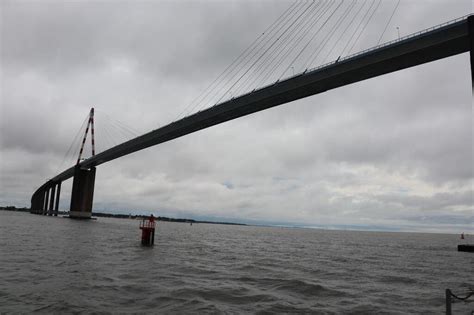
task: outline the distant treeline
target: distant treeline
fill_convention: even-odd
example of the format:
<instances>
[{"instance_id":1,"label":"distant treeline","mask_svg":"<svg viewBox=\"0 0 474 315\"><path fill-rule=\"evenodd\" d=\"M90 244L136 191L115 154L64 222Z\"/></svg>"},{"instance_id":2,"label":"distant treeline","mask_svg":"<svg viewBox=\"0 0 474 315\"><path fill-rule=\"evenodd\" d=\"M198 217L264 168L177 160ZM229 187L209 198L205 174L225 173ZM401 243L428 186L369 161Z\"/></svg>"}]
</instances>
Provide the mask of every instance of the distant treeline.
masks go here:
<instances>
[{"instance_id":1,"label":"distant treeline","mask_svg":"<svg viewBox=\"0 0 474 315\"><path fill-rule=\"evenodd\" d=\"M159 216L154 218L157 221L171 222L186 223L200 223L213 224L236 225L246 225L246 224L226 222L203 221L190 219L176 218L171 218ZM92 212L92 216L101 217L119 218L138 219L140 220L147 219L151 216L148 215L136 215L128 214L130 215L122 214L115 214L95 212Z\"/></svg>"},{"instance_id":2,"label":"distant treeline","mask_svg":"<svg viewBox=\"0 0 474 315\"><path fill-rule=\"evenodd\" d=\"M14 206L0 206L0 210L13 211L29 212L30 210L30 209L25 207L21 208L17 208Z\"/></svg>"}]
</instances>

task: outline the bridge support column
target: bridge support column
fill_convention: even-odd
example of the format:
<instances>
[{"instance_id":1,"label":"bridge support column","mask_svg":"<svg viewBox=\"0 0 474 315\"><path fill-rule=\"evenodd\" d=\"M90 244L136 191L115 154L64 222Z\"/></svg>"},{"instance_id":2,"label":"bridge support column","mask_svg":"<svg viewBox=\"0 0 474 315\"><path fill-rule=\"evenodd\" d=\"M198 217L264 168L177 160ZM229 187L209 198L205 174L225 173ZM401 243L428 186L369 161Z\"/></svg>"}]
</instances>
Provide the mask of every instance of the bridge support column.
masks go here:
<instances>
[{"instance_id":1,"label":"bridge support column","mask_svg":"<svg viewBox=\"0 0 474 315\"><path fill-rule=\"evenodd\" d=\"M43 214L45 201L46 197L46 190L45 190L41 192L41 208L38 210L41 210L37 213L39 214Z\"/></svg>"},{"instance_id":2,"label":"bridge support column","mask_svg":"<svg viewBox=\"0 0 474 315\"><path fill-rule=\"evenodd\" d=\"M42 192L38 194L37 198L38 198L37 202L38 202L37 206L35 210L36 212L34 213L38 214L42 214L44 203L45 194L43 190Z\"/></svg>"},{"instance_id":3,"label":"bridge support column","mask_svg":"<svg viewBox=\"0 0 474 315\"><path fill-rule=\"evenodd\" d=\"M70 218L77 218L90 219L92 210L95 178L96 169L93 167L89 170L76 167L74 174L70 208Z\"/></svg>"},{"instance_id":4,"label":"bridge support column","mask_svg":"<svg viewBox=\"0 0 474 315\"><path fill-rule=\"evenodd\" d=\"M468 17L469 36L470 42L470 56L471 74L471 78L472 90L474 94L474 15L473 17L472 15Z\"/></svg>"},{"instance_id":5,"label":"bridge support column","mask_svg":"<svg viewBox=\"0 0 474 315\"><path fill-rule=\"evenodd\" d=\"M47 212L49 201L49 193L50 189L48 188L47 188L44 193L44 202L42 208L42 214L45 215L47 214Z\"/></svg>"},{"instance_id":6,"label":"bridge support column","mask_svg":"<svg viewBox=\"0 0 474 315\"><path fill-rule=\"evenodd\" d=\"M38 214L42 213L42 208L44 204L44 193L42 192L39 193L37 192L32 196L31 203L30 213Z\"/></svg>"},{"instance_id":7,"label":"bridge support column","mask_svg":"<svg viewBox=\"0 0 474 315\"><path fill-rule=\"evenodd\" d=\"M56 186L54 183L50 189L50 201L49 205L48 214L50 216L52 216L53 212L54 203L56 194Z\"/></svg>"},{"instance_id":8,"label":"bridge support column","mask_svg":"<svg viewBox=\"0 0 474 315\"><path fill-rule=\"evenodd\" d=\"M36 192L32 195L31 201L30 212L31 213L33 214L36 213L38 204L38 196Z\"/></svg>"},{"instance_id":9,"label":"bridge support column","mask_svg":"<svg viewBox=\"0 0 474 315\"><path fill-rule=\"evenodd\" d=\"M55 207L53 212L54 216L57 216L58 214L60 194L61 186L61 182L58 182L57 187L55 201Z\"/></svg>"},{"instance_id":10,"label":"bridge support column","mask_svg":"<svg viewBox=\"0 0 474 315\"><path fill-rule=\"evenodd\" d=\"M34 214L35 212L37 202L37 198L36 193L34 193L31 198L30 211L31 214Z\"/></svg>"}]
</instances>

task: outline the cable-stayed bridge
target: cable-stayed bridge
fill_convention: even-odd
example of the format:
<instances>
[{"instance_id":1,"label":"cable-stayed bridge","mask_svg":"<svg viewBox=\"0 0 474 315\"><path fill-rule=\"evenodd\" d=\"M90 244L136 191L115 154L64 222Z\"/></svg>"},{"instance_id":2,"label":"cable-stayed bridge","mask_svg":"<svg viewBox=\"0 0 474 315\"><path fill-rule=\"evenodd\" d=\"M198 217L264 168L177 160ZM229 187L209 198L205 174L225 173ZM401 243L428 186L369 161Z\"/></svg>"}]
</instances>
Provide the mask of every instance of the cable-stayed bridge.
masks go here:
<instances>
[{"instance_id":1,"label":"cable-stayed bridge","mask_svg":"<svg viewBox=\"0 0 474 315\"><path fill-rule=\"evenodd\" d=\"M474 26L474 16L470 15L403 37L345 57L338 57L330 62L315 68L307 68L289 77L283 78L293 66L295 61L308 46L300 39L302 49L293 53L291 47L286 50L282 39L292 36L294 44L302 37L288 31L299 25L300 30L307 30L315 20L320 21L320 31L341 7L325 5L322 1L317 12L316 7L290 7L284 14L293 14L294 20L288 19L286 24L281 24L280 31L264 45L262 41L263 53L255 55L245 66L235 62L229 67L236 66L237 82L241 83L248 73L263 64L258 62L269 56L268 52L274 51L273 59L279 67L285 59L285 54L294 61L283 66L283 74L275 81L262 87L256 88L248 84L256 81L246 81L244 87L249 86L248 91L236 96L228 98L228 92L237 84L231 82L217 100L216 104L186 116L157 129L98 153L83 161L79 159L76 165L69 168L49 180L36 190L31 199L31 213L57 215L60 195L61 183L69 178L74 177L71 200L70 217L90 218L92 209L96 167L107 162L146 148L166 142L215 125L260 111L364 80L470 51L471 71L473 66ZM354 0L341 14L327 33L321 35L323 41L336 35L336 31L342 24L337 22L350 17L351 10L355 10ZM358 29L363 31L376 9L375 1L365 15L358 13L362 18ZM318 19L312 19L308 12L319 13ZM271 69L263 75L266 80L272 77ZM354 44L353 35L343 49ZM315 54L310 53L308 59L313 61ZM300 20L303 16L308 16L308 20ZM273 49L280 44L281 50ZM283 19L273 24L283 23ZM363 32L353 34L359 36Z\"/></svg>"}]
</instances>

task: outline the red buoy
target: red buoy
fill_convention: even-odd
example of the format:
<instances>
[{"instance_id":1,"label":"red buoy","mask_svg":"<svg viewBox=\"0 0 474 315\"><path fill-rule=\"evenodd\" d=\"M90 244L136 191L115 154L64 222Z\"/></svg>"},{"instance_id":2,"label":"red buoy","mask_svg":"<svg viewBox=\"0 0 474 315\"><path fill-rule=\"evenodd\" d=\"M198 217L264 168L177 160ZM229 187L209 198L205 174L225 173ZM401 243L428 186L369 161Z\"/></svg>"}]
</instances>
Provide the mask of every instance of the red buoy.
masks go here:
<instances>
[{"instance_id":1,"label":"red buoy","mask_svg":"<svg viewBox=\"0 0 474 315\"><path fill-rule=\"evenodd\" d=\"M152 215L147 219L143 219L140 223L140 228L142 231L142 235L141 244L145 246L151 246L154 244L155 228L155 220L153 215Z\"/></svg>"}]
</instances>

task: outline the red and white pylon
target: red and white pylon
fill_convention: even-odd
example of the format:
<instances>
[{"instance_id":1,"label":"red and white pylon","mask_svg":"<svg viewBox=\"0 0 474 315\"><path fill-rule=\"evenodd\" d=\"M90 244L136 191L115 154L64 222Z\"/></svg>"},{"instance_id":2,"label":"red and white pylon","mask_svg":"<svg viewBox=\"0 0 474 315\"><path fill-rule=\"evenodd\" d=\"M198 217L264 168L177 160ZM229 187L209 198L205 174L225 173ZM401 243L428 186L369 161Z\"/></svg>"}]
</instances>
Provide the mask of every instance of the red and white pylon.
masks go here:
<instances>
[{"instance_id":1,"label":"red and white pylon","mask_svg":"<svg viewBox=\"0 0 474 315\"><path fill-rule=\"evenodd\" d=\"M94 133L94 108L91 108L89 116L88 124L87 125L83 139L80 150L79 155L77 160L77 164L79 164L83 152L84 146L87 136L89 128L90 125L91 127L91 136L92 152L92 156L95 156L95 152Z\"/></svg>"}]
</instances>

